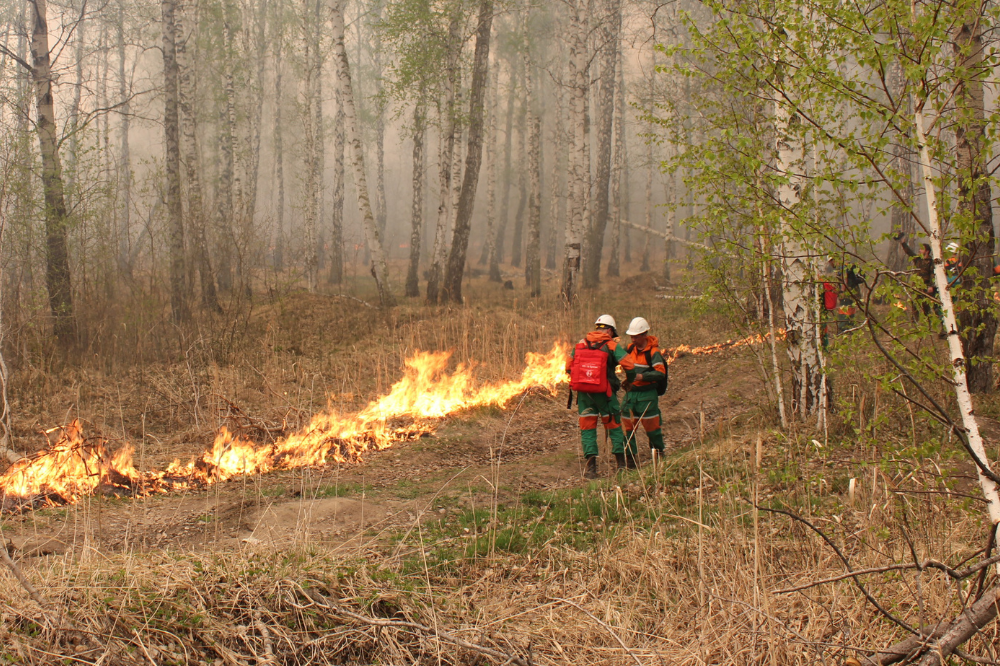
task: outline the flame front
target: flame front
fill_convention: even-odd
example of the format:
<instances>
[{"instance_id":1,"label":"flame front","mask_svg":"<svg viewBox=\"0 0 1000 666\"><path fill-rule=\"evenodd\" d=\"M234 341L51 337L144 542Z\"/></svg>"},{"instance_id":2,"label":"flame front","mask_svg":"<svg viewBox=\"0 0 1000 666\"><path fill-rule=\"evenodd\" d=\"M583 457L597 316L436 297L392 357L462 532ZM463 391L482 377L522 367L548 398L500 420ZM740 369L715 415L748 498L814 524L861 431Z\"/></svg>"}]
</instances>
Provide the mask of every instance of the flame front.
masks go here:
<instances>
[{"instance_id":1,"label":"flame front","mask_svg":"<svg viewBox=\"0 0 1000 666\"><path fill-rule=\"evenodd\" d=\"M404 376L384 394L353 415L332 411L314 416L308 426L271 445L258 445L221 427L211 447L189 463L172 462L165 470L138 471L133 465L133 449L128 443L111 452L108 441L101 438L84 439L78 420L63 428L56 443L34 455L14 463L0 478L0 510L17 511L47 503L64 504L98 492L117 494L146 494L201 487L243 475L335 462L357 462L365 451L385 449L395 443L413 439L433 431L435 422L461 410L489 406L503 408L526 391L536 387L554 394L566 380L565 365L569 345L557 342L547 354L527 353L525 367L519 380L477 385L470 365L459 365L453 373L446 372L450 352L419 352L405 361ZM763 342L767 337L758 335L699 348L682 345L666 351L670 362L685 355L702 355Z\"/></svg>"},{"instance_id":2,"label":"flame front","mask_svg":"<svg viewBox=\"0 0 1000 666\"><path fill-rule=\"evenodd\" d=\"M477 386L471 367L461 364L453 373L446 372L451 353L419 352L405 361L404 376L386 393L355 414L322 413L314 416L307 427L274 444L259 446L221 427L211 448L186 465L176 461L162 471L139 472L133 465L132 448L127 444L111 454L106 439L84 439L78 420L63 429L56 443L38 454L15 463L0 478L0 509L15 510L41 503L70 503L101 490L113 493L154 493L202 486L244 475L332 462L356 462L364 451L385 449L396 442L414 439L433 430L433 422L465 409L487 406L504 407L515 397L534 387L553 392L565 379L566 344L557 342L547 354L528 353L521 379Z\"/></svg>"}]
</instances>

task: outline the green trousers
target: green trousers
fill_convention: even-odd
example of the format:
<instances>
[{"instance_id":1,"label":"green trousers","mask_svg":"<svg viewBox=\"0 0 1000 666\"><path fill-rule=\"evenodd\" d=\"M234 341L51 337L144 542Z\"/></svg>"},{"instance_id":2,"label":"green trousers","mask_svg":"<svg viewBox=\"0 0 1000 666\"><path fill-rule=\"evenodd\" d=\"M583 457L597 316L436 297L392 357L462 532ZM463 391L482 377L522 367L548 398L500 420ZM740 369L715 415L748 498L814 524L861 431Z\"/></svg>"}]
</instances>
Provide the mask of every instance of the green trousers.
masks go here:
<instances>
[{"instance_id":1,"label":"green trousers","mask_svg":"<svg viewBox=\"0 0 1000 666\"><path fill-rule=\"evenodd\" d=\"M664 448L664 440L661 428L661 414L659 406L659 396L654 388L646 390L633 390L626 393L625 401L622 407L622 423L624 427L627 446L633 455L637 454L637 438L635 433L640 423L645 431L649 440L650 448L662 452Z\"/></svg>"},{"instance_id":2,"label":"green trousers","mask_svg":"<svg viewBox=\"0 0 1000 666\"><path fill-rule=\"evenodd\" d=\"M603 394L596 394L579 392L578 397L578 407L582 446L585 457L600 455L597 436L597 425L600 418L612 443L612 453L624 453L624 437L621 425L621 409L616 393L609 397Z\"/></svg>"}]
</instances>

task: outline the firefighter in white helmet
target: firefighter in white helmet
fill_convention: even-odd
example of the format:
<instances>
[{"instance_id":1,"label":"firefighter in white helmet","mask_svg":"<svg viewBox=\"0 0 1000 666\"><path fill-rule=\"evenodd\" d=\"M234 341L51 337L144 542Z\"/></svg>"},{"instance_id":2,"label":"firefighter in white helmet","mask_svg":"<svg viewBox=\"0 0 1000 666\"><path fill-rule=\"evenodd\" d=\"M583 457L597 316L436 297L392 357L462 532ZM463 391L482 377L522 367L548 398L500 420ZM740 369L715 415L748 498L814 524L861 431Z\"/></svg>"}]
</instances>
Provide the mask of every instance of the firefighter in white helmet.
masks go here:
<instances>
[{"instance_id":1,"label":"firefighter in white helmet","mask_svg":"<svg viewBox=\"0 0 1000 666\"><path fill-rule=\"evenodd\" d=\"M602 421L616 457L623 456L624 448L624 438L621 426L621 408L616 394L621 385L614 372L627 353L618 342L615 320L609 314L599 316L595 323L595 330L591 332L572 349L565 369L570 375L570 391L577 391L577 399L582 446L586 462L584 478L592 479L598 477L597 460L599 453L597 434L598 418Z\"/></svg>"},{"instance_id":2,"label":"firefighter in white helmet","mask_svg":"<svg viewBox=\"0 0 1000 666\"><path fill-rule=\"evenodd\" d=\"M661 415L658 398L666 391L668 380L668 366L658 346L658 338L649 334L650 326L644 317L636 317L631 322L626 332L631 341L627 348L627 353L620 364L626 374L625 388L626 393L622 411L622 421L625 431L627 455L626 466L630 468L636 467L637 443L635 432L640 422L646 433L654 462L664 451L664 440L661 428Z\"/></svg>"}]
</instances>

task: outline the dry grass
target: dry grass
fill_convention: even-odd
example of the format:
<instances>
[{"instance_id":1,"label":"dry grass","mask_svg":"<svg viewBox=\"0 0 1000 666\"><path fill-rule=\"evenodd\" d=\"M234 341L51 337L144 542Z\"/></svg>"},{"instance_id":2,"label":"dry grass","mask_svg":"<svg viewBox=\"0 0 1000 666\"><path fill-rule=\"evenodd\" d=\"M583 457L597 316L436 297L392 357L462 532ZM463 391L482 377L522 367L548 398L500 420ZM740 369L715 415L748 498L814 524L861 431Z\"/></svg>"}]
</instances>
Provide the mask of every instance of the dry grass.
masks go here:
<instances>
[{"instance_id":1,"label":"dry grass","mask_svg":"<svg viewBox=\"0 0 1000 666\"><path fill-rule=\"evenodd\" d=\"M597 483L574 495L555 493L537 513L508 506L467 534L454 519L417 518L405 533L369 533L365 540L336 548L303 541L290 551L248 545L238 552L100 553L83 548L76 553L37 560L27 567L30 576L51 602L48 619L4 573L0 659L37 664L59 663L66 654L86 663L266 663L269 649L275 663L473 664L484 658L413 630L372 626L330 615L301 590L305 587L368 617L411 620L541 664L749 664L840 663L855 650L888 645L904 634L875 612L849 579L782 596L774 590L843 573L845 567L817 534L783 516L753 511L748 502L758 495L763 505L793 506L835 541L856 569L909 561L911 544L919 559L935 558L953 565L973 555L984 529L976 512L958 502L927 502L893 493L902 477L874 469L857 484L853 503L828 489L808 491L768 481L767 471L782 467L777 442L764 442L763 473L753 472L755 441L727 438L703 449L677 454L657 476L647 468L618 482ZM886 608L910 624L929 623L956 613L961 591L939 571L865 575L864 584ZM498 545L510 519L523 535L544 525L546 540L503 548ZM575 502L591 516L556 517L556 502ZM64 611L81 632L54 631L51 614ZM982 655L997 638L992 629L969 648ZM469 546L476 540L492 541L493 547L482 555ZM590 546L576 547L572 532L587 532Z\"/></svg>"},{"instance_id":2,"label":"dry grass","mask_svg":"<svg viewBox=\"0 0 1000 666\"><path fill-rule=\"evenodd\" d=\"M775 590L841 574L846 566L815 531L782 515L754 510L751 504L792 510L831 537L856 570L931 558L956 566L984 546L985 528L979 501L965 497L967 470L950 458L947 442L855 368L838 369L841 415L817 446L810 431L783 435L766 430L766 405L746 405L747 413L708 432L704 444L672 455L657 475L650 470L568 491L526 495L440 516L432 497L410 525L367 532L340 546L302 539L290 550L249 543L235 551L187 550L100 552L83 540L67 554L22 560L21 566L49 601L40 609L5 570L0 570L0 663L203 664L472 664L503 663L410 627L377 627L329 612L316 602L316 593L367 617L413 621L537 664L839 664L856 650L886 646L905 634L875 610L849 579L785 595ZM627 286L595 296L575 313L485 285L465 308L400 307L388 320L348 299L294 295L258 308L234 354L221 363L197 337L172 362L119 368L84 363L59 375L39 370L35 389L17 394L20 433L62 421L67 406L106 434L130 439L152 465L200 449L237 406L258 425L293 428L330 400L341 409L359 405L394 382L402 359L415 349L454 349L456 361L479 363L484 379L515 376L524 354L586 330L596 311L610 310L622 321L637 313L649 317L668 344L718 342L726 329L719 314L701 312L685 301L655 301ZM957 585L937 570L868 574L862 581L887 610L913 626L956 614L970 584ZM1000 640L993 625L967 649L983 656ZM84 534L100 522L99 504L76 512ZM493 483L513 485L515 470L494 467Z\"/></svg>"}]
</instances>

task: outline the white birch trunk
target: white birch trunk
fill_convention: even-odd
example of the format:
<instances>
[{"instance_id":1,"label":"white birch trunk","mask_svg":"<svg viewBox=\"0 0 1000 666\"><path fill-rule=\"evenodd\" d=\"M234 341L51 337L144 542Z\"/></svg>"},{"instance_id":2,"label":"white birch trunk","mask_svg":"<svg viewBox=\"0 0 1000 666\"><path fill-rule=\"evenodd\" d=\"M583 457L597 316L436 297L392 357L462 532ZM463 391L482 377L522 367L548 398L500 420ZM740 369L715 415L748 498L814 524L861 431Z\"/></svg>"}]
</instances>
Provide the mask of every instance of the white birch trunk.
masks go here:
<instances>
[{"instance_id":1,"label":"white birch trunk","mask_svg":"<svg viewBox=\"0 0 1000 666\"><path fill-rule=\"evenodd\" d=\"M427 287L427 303L437 304L444 273L448 228L452 218L454 201L452 189L453 161L455 149L455 105L456 91L455 87L458 52L460 48L460 23L455 15L451 20L449 29L448 44L449 51L447 69L439 109L439 205Z\"/></svg>"},{"instance_id":2,"label":"white birch trunk","mask_svg":"<svg viewBox=\"0 0 1000 666\"><path fill-rule=\"evenodd\" d=\"M180 38L177 43L176 49L179 72L178 85L178 96L181 126L181 142L182 160L187 187L187 209L186 226L193 244L194 264L199 272L201 293L204 305L210 310L219 311L215 281L207 246L206 223L200 168L200 157L197 136L197 124L195 107L196 85L194 80L195 58L189 49L197 40L196 19L196 9L194 0L189 0L178 7L177 28Z\"/></svg>"},{"instance_id":3,"label":"white birch trunk","mask_svg":"<svg viewBox=\"0 0 1000 666\"><path fill-rule=\"evenodd\" d=\"M387 266L380 235L372 212L365 170L363 148L361 143L348 59L344 39L345 28L343 10L343 0L331 0L333 53L337 66L337 73L344 109L344 122L350 146L355 180L355 186L367 244L371 254L372 271L379 293L381 305L387 308L395 305L387 280Z\"/></svg>"},{"instance_id":4,"label":"white birch trunk","mask_svg":"<svg viewBox=\"0 0 1000 666\"><path fill-rule=\"evenodd\" d=\"M118 195L118 223L117 227L119 266L126 275L131 275L131 247L130 230L131 190L132 178L129 136L131 109L126 97L128 93L126 75L126 47L124 31L124 0L119 0L117 33L118 45L118 66L120 117L119 134Z\"/></svg>"},{"instance_id":5,"label":"white birch trunk","mask_svg":"<svg viewBox=\"0 0 1000 666\"><path fill-rule=\"evenodd\" d=\"M941 304L953 375L953 383L955 394L970 447L982 465L989 469L989 459L984 447L975 414L974 405L968 385L965 367L966 361L958 328L955 311L945 270L942 248L942 232L930 155L925 132L922 109L918 108L915 114L915 130L919 146L919 158L928 215L929 238L934 264L934 277ZM988 514L993 525L1000 523L1000 496L995 482L984 474L977 464L977 471L980 487L988 504Z\"/></svg>"},{"instance_id":6,"label":"white birch trunk","mask_svg":"<svg viewBox=\"0 0 1000 666\"><path fill-rule=\"evenodd\" d=\"M495 252L496 201L497 159L499 155L499 136L497 130L497 109L499 86L499 61L491 70L491 81L488 94L487 105L488 123L486 140L490 143L487 152L487 227L483 251L479 261L480 265L486 265Z\"/></svg>"},{"instance_id":7,"label":"white birch trunk","mask_svg":"<svg viewBox=\"0 0 1000 666\"><path fill-rule=\"evenodd\" d=\"M523 64L525 72L527 137L529 194L528 199L528 233L525 262L525 278L531 296L541 296L541 266L540 243L541 199L541 137L540 118L534 107L536 93L533 87L534 80L531 61L526 48L523 57Z\"/></svg>"},{"instance_id":8,"label":"white birch trunk","mask_svg":"<svg viewBox=\"0 0 1000 666\"><path fill-rule=\"evenodd\" d=\"M567 168L568 176L568 205L570 209L566 225L561 295L567 304L574 303L578 295L585 213L585 200L588 196L589 179L584 171L585 167L586 134L585 127L585 105L588 88L586 61L587 57L585 7L585 0L576 0L571 6L570 21L568 27L571 48L569 64L570 118L569 126L573 133Z\"/></svg>"},{"instance_id":9,"label":"white birch trunk","mask_svg":"<svg viewBox=\"0 0 1000 666\"><path fill-rule=\"evenodd\" d=\"M817 299L808 250L801 241L786 212L781 217L783 268L783 303L788 354L793 372L793 394L798 396L795 407L803 418L819 408L823 381L820 355L815 328L819 325L813 314L813 304ZM781 207L786 211L793 209L799 202L803 179L795 170L803 168L804 152L801 143L790 135L794 119L783 105L776 102L774 111L777 136L777 172L786 176L786 182L779 186L777 193Z\"/></svg>"}]
</instances>

